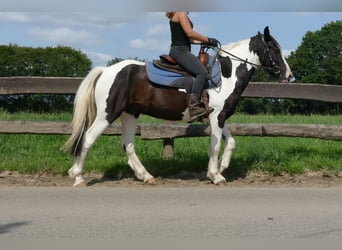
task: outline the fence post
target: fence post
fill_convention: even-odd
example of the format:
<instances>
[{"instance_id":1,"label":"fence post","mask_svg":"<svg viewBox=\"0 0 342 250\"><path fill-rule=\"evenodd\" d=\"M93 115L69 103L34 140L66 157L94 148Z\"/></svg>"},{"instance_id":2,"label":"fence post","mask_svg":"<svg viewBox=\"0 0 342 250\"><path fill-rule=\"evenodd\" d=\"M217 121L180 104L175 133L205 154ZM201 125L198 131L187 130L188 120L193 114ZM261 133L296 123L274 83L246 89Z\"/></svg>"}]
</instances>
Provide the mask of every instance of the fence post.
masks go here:
<instances>
[{"instance_id":1,"label":"fence post","mask_svg":"<svg viewBox=\"0 0 342 250\"><path fill-rule=\"evenodd\" d=\"M165 159L169 159L173 158L174 154L174 139L172 138L166 138L164 139L163 140L163 158Z\"/></svg>"}]
</instances>

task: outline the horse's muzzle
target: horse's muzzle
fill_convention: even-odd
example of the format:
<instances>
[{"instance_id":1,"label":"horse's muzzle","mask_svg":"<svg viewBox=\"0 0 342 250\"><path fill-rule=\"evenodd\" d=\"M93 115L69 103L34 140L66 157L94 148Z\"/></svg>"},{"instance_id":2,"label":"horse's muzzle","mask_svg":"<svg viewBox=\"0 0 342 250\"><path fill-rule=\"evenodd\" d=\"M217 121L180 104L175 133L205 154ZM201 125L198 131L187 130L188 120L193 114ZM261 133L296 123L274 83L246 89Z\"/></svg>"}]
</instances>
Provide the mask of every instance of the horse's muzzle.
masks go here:
<instances>
[{"instance_id":1,"label":"horse's muzzle","mask_svg":"<svg viewBox=\"0 0 342 250\"><path fill-rule=\"evenodd\" d=\"M290 75L286 77L279 81L282 83L290 83L294 81L295 79L291 73Z\"/></svg>"}]
</instances>

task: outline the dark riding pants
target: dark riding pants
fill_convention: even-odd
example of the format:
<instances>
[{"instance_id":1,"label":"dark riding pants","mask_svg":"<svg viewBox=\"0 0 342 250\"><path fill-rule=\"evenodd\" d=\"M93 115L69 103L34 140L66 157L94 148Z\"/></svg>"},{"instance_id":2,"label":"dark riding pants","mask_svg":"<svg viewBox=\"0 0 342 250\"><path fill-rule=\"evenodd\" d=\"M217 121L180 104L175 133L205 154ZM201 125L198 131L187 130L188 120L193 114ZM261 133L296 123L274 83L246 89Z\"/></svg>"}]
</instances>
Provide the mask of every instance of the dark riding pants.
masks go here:
<instances>
[{"instance_id":1,"label":"dark riding pants","mask_svg":"<svg viewBox=\"0 0 342 250\"><path fill-rule=\"evenodd\" d=\"M196 78L192 86L192 90L191 93L195 94L200 97L206 81L207 79L207 74L208 74L206 69L195 55L191 53L190 48L186 46L172 46L169 55L175 59L181 67L187 71Z\"/></svg>"}]
</instances>

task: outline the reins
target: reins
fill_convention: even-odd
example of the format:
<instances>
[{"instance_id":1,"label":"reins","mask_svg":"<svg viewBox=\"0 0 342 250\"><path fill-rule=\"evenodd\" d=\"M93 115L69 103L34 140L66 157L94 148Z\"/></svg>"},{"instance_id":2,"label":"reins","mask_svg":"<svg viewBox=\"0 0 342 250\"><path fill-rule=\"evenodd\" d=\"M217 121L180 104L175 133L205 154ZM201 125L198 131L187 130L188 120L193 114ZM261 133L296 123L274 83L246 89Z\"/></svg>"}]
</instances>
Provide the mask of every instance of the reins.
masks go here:
<instances>
[{"instance_id":1,"label":"reins","mask_svg":"<svg viewBox=\"0 0 342 250\"><path fill-rule=\"evenodd\" d=\"M261 65L256 64L248 61L248 58L244 59L229 52L225 50L218 46L219 47L209 47L211 48L216 52L214 57L216 60L216 56L217 58L219 52L222 52L230 56L230 59L240 61L255 67L261 68L269 70L270 70L274 69L272 67L268 67ZM272 61L273 63L273 60Z\"/></svg>"},{"instance_id":2,"label":"reins","mask_svg":"<svg viewBox=\"0 0 342 250\"><path fill-rule=\"evenodd\" d=\"M229 58L231 59L243 62L256 67L262 67L262 65L258 65L254 63L248 61L248 58L244 59L242 59L242 58L231 53L219 47L216 47L217 52L216 53L220 52L219 51L223 52L228 55L232 57L233 58Z\"/></svg>"}]
</instances>

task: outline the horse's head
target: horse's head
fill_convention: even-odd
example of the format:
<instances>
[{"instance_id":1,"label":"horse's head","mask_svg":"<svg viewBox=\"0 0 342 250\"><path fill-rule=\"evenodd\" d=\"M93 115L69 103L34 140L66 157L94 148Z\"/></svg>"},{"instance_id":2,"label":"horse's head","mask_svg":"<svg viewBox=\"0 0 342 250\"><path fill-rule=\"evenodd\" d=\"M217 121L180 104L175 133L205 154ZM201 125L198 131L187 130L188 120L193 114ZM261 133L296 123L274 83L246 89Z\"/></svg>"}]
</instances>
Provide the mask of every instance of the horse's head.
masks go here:
<instances>
[{"instance_id":1,"label":"horse's head","mask_svg":"<svg viewBox=\"0 0 342 250\"><path fill-rule=\"evenodd\" d=\"M279 44L270 34L268 26L264 28L264 33L263 35L259 32L258 36L254 37L255 39L254 45L259 44L255 47L256 53L259 57L260 62L262 67L272 76L279 79L279 81L285 83L289 82L292 77L292 73L290 68L284 56L283 55L282 50ZM252 47L251 50L255 50Z\"/></svg>"}]
</instances>

